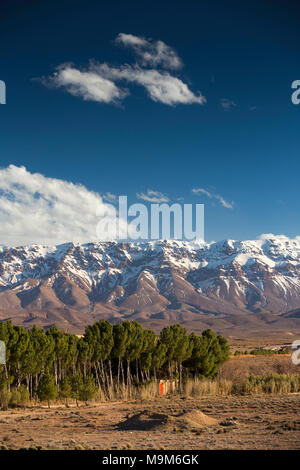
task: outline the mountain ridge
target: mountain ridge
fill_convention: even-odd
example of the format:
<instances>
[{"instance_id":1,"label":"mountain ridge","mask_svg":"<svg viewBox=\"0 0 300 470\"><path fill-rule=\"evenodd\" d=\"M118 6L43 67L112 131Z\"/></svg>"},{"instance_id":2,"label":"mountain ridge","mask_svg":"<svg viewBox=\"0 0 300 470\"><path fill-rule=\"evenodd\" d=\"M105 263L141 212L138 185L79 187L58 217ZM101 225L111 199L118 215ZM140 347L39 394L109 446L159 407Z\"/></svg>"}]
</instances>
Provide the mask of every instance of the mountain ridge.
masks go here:
<instances>
[{"instance_id":1,"label":"mountain ridge","mask_svg":"<svg viewBox=\"0 0 300 470\"><path fill-rule=\"evenodd\" d=\"M10 319L14 322L29 327L34 323L47 328L54 323L68 331L81 332L86 325L100 318L106 318L114 322L126 319L134 319L155 328L171 322L177 321L195 330L212 327L223 333L230 330L240 332L247 327L251 332L300 329L299 316L288 313L300 309L300 240L283 237L270 237L265 239L238 241L230 240L208 243L201 241L192 242L172 240L129 242L67 243L55 246L33 245L14 247L0 247L0 320Z\"/></svg>"}]
</instances>

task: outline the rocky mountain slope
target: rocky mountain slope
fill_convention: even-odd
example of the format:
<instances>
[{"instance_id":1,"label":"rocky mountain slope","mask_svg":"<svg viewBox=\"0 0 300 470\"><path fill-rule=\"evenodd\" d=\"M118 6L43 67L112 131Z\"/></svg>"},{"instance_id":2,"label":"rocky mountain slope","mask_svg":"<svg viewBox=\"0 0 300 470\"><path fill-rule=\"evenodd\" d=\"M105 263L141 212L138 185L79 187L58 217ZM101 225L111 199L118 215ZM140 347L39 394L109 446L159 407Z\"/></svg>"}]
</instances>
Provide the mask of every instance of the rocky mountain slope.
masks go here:
<instances>
[{"instance_id":1,"label":"rocky mountain slope","mask_svg":"<svg viewBox=\"0 0 300 470\"><path fill-rule=\"evenodd\" d=\"M300 330L300 317L296 310L300 308L300 241L280 237L263 240L236 241L228 240L214 243L171 241L124 243L111 242L87 244L66 244L50 247L37 245L12 248L0 247L0 320L12 319L16 323L29 327L33 324L47 327L55 323L60 327L73 332L83 331L84 326L100 318L106 318L112 321L125 319L137 320L158 330L164 324L177 321L196 331L209 327L224 333L268 330Z\"/></svg>"}]
</instances>

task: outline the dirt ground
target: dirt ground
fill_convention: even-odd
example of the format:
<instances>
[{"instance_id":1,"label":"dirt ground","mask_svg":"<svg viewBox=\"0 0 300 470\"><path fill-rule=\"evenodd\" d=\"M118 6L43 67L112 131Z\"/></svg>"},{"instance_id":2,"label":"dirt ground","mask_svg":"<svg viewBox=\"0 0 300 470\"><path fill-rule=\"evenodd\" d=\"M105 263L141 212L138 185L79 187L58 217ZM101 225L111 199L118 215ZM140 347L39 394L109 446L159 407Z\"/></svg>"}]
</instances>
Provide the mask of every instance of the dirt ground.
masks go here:
<instances>
[{"instance_id":1,"label":"dirt ground","mask_svg":"<svg viewBox=\"0 0 300 470\"><path fill-rule=\"evenodd\" d=\"M69 408L54 406L50 409L38 407L0 411L0 449L9 449L146 449L175 450L190 449L300 449L300 393L280 396L255 396L191 398L169 397L159 397L154 401L125 403L118 402L73 406Z\"/></svg>"}]
</instances>

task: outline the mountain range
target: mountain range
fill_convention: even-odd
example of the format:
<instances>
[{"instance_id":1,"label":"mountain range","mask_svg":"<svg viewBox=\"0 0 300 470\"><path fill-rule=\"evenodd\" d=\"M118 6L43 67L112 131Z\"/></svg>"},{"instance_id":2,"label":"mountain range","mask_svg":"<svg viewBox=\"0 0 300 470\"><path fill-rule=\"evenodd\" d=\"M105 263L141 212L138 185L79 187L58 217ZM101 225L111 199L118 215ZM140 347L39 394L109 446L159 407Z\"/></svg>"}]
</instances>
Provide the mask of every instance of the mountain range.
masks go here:
<instances>
[{"instance_id":1,"label":"mountain range","mask_svg":"<svg viewBox=\"0 0 300 470\"><path fill-rule=\"evenodd\" d=\"M175 240L140 242L105 242L82 244L67 243L56 246L37 245L0 248L0 320L11 320L15 323L29 328L34 324L47 328L54 324L67 331L82 333L86 325L103 318L116 322L126 319L139 321L146 326L159 330L167 324L178 322L190 329L197 332L209 327L228 336L265 335L282 332L287 335L300 334L300 241L283 237L241 241L226 240L212 243L179 241Z\"/></svg>"}]
</instances>

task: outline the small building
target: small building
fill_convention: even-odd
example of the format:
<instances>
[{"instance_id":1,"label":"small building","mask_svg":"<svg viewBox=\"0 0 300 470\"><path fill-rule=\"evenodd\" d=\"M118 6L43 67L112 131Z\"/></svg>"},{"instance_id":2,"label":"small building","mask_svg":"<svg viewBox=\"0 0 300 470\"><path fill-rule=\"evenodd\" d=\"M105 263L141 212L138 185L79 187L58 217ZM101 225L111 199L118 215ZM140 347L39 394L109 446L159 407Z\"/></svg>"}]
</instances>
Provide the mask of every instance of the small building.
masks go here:
<instances>
[{"instance_id":1,"label":"small building","mask_svg":"<svg viewBox=\"0 0 300 470\"><path fill-rule=\"evenodd\" d=\"M176 392L178 388L178 381L176 380L160 380L159 383L159 395L165 395L169 394L176 393Z\"/></svg>"}]
</instances>

